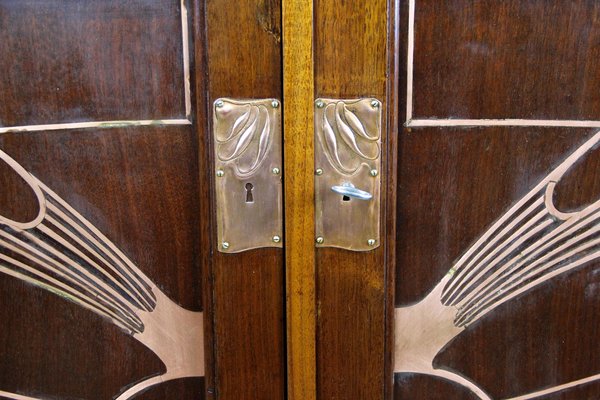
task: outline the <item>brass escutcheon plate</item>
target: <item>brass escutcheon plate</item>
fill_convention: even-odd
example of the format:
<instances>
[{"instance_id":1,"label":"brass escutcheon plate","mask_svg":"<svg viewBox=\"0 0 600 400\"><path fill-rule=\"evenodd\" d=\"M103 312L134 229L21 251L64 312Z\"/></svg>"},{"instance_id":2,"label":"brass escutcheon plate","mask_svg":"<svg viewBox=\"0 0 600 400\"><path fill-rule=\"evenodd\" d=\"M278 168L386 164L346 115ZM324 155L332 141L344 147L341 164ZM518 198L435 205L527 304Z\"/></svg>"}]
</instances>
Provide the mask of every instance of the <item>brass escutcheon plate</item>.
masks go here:
<instances>
[{"instance_id":1,"label":"brass escutcheon plate","mask_svg":"<svg viewBox=\"0 0 600 400\"><path fill-rule=\"evenodd\" d=\"M380 246L380 198L381 164L381 114L382 102L373 98L343 100L337 99L316 99L315 105L315 230L317 247L334 247L357 251L369 251Z\"/></svg>"},{"instance_id":2,"label":"brass escutcheon plate","mask_svg":"<svg viewBox=\"0 0 600 400\"><path fill-rule=\"evenodd\" d=\"M262 247L283 247L282 190L281 105L277 99L241 100L222 98L213 102L213 131L215 162L215 181L217 212L218 250L225 253L234 253Z\"/></svg>"}]
</instances>

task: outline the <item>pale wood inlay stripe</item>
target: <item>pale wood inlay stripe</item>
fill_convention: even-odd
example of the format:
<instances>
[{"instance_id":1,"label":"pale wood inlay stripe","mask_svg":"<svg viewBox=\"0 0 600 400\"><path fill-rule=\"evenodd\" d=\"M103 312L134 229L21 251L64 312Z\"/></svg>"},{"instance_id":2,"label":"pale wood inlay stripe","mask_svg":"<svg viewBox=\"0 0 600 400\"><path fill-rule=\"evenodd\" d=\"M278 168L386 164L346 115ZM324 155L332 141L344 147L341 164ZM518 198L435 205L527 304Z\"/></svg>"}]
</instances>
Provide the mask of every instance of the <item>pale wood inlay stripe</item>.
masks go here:
<instances>
[{"instance_id":1,"label":"pale wood inlay stripe","mask_svg":"<svg viewBox=\"0 0 600 400\"><path fill-rule=\"evenodd\" d=\"M283 18L283 52L284 110L286 117L284 121L284 156L286 169L285 196L285 216L287 323L288 365L288 399L293 400L316 400L316 330L315 272L314 237L314 143L313 120L314 78L313 49L313 0L283 0L282 6Z\"/></svg>"}]
</instances>

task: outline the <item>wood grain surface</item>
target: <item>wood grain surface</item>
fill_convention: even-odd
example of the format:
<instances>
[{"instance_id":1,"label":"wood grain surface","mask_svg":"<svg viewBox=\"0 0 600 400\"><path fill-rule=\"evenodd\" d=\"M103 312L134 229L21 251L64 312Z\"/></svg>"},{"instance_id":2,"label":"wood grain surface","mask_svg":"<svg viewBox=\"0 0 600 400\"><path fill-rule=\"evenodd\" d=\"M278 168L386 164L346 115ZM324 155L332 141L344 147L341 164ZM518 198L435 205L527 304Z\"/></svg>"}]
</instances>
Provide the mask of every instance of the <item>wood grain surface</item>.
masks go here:
<instances>
[{"instance_id":1,"label":"wood grain surface","mask_svg":"<svg viewBox=\"0 0 600 400\"><path fill-rule=\"evenodd\" d=\"M313 63L313 4L312 0L283 0L283 38L284 98L285 222L287 333L288 398L295 400L313 400L317 398L316 385L316 323L314 235L314 160L313 111L314 86Z\"/></svg>"},{"instance_id":2,"label":"wood grain surface","mask_svg":"<svg viewBox=\"0 0 600 400\"><path fill-rule=\"evenodd\" d=\"M488 226L581 143L596 131L549 128L523 128L433 129L404 131L400 140L398 202L398 225L396 299L397 306L410 305L422 299L445 274L452 264ZM596 349L598 322L598 262L593 262L548 283L507 303L469 328L446 347L435 360L434 365L460 372L479 384L495 398L507 398L597 374L600 361ZM556 203L564 210L579 209L600 197L599 151L595 150L558 185ZM446 390L447 383L430 378L411 379L397 374L396 399L429 398L434 393ZM598 394L598 384L561 395L566 399L591 399ZM444 398L464 399L459 391Z\"/></svg>"},{"instance_id":3,"label":"wood grain surface","mask_svg":"<svg viewBox=\"0 0 600 400\"><path fill-rule=\"evenodd\" d=\"M416 0L414 70L414 118L510 118L576 120L600 120L600 93L597 89L600 78L600 66L597 61L600 56L600 3L593 0L579 0L566 2L559 0L512 0L499 2L492 0L479 1L465 0Z\"/></svg>"},{"instance_id":4,"label":"wood grain surface","mask_svg":"<svg viewBox=\"0 0 600 400\"><path fill-rule=\"evenodd\" d=\"M591 1L519 1L493 2L416 0L414 118L490 118L597 119L599 99L595 90L599 76L594 61L599 50L598 3ZM396 306L408 306L422 299L488 226L596 130L536 127L440 128L400 129L398 152L397 215ZM448 368L477 382L494 398L513 397L597 374L600 363L594 342L598 335L598 262L592 262L508 302L466 330L438 354L433 366ZM577 210L600 198L600 151L595 149L560 181L554 200L560 210ZM395 374L394 399L465 399L473 397L462 388L447 381L417 374ZM400 28L397 39L400 47L398 116L404 122L408 26L408 2L401 2ZM596 399L600 394L600 385L596 382L541 397L545 399Z\"/></svg>"},{"instance_id":5,"label":"wood grain surface","mask_svg":"<svg viewBox=\"0 0 600 400\"><path fill-rule=\"evenodd\" d=\"M149 120L185 117L182 32L180 0L157 1L101 2L52 0L43 2L27 0L7 0L0 4L0 67L3 72L0 76L0 126L8 126L106 120Z\"/></svg>"},{"instance_id":6,"label":"wood grain surface","mask_svg":"<svg viewBox=\"0 0 600 400\"><path fill-rule=\"evenodd\" d=\"M207 159L204 83L204 16L200 3L188 2L189 9L197 12L188 22L193 31L190 42L191 68L200 78L193 77L194 125L182 126L115 127L1 134L0 147L68 202L117 245L156 285L178 304L193 311L202 311L206 276L209 253L210 192L199 189L208 187L209 170L200 167ZM0 55L5 73L0 80L0 120L2 125L65 123L92 120L176 118L185 116L181 11L179 1L159 2L150 0L127 2L46 2L10 1L0 2L1 36ZM0 280L0 325L11 329L0 329L0 389L41 398L79 398L104 400L115 396L127 386L165 370L157 356L109 322L57 296L2 274ZM26 219L33 206L18 180L6 178L7 168L1 168L0 212ZM146 399L204 399L204 378L177 380L152 389L138 397Z\"/></svg>"},{"instance_id":7,"label":"wood grain surface","mask_svg":"<svg viewBox=\"0 0 600 400\"><path fill-rule=\"evenodd\" d=\"M210 247L214 254L213 277L213 300L216 374L214 391L219 399L251 400L258 399L284 399L286 387L284 258L282 249L259 249L232 255L217 252L217 243L213 241ZM209 110L218 97L247 98L282 98L281 67L281 9L278 0L244 0L233 3L225 0L207 1L208 90ZM212 163L206 170L213 171Z\"/></svg>"},{"instance_id":8,"label":"wood grain surface","mask_svg":"<svg viewBox=\"0 0 600 400\"><path fill-rule=\"evenodd\" d=\"M380 399L384 396L385 376L386 330L386 243L372 251L361 253L329 248L317 249L317 302L318 310L317 333L317 386L319 399ZM388 15L387 0L377 0L368 2L339 2L315 1L315 96L347 99L372 96L382 101L384 116L387 109L387 72L388 64L387 49ZM388 142L387 130L384 124L382 135L384 150ZM382 198L382 210L386 210L386 200ZM386 187L386 177L382 176L382 186ZM382 166L386 166L387 158L383 157ZM385 221L385 211L380 217Z\"/></svg>"},{"instance_id":9,"label":"wood grain surface","mask_svg":"<svg viewBox=\"0 0 600 400\"><path fill-rule=\"evenodd\" d=\"M147 127L104 130L57 131L49 133L7 134L0 135L0 148L15 158L29 171L52 188L110 238L126 254L170 297L183 307L197 311L202 310L201 270L198 259L202 251L198 205L197 151L195 135L189 127ZM109 322L57 296L1 274L0 279L0 320L6 329L0 330L0 347L3 351L0 366L0 386L2 390L46 397L79 398L104 400L115 396L124 387L145 377L162 372L164 368L154 354ZM188 383L182 380L181 399L201 398L202 389L201 380ZM2 190L2 204L8 203Z\"/></svg>"}]
</instances>

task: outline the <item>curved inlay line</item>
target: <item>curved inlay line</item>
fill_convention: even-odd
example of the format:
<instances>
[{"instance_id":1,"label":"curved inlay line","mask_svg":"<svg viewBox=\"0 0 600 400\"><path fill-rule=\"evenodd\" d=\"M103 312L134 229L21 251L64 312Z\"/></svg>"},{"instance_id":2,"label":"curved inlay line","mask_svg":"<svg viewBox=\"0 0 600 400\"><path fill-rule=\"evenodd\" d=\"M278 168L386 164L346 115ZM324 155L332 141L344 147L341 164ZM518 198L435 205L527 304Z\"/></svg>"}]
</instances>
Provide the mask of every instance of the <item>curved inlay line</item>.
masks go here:
<instances>
[{"instance_id":1,"label":"curved inlay line","mask_svg":"<svg viewBox=\"0 0 600 400\"><path fill-rule=\"evenodd\" d=\"M43 400L41 399L22 395L14 393L11 393L0 390L0 397L2 397L13 400Z\"/></svg>"},{"instance_id":2,"label":"curved inlay line","mask_svg":"<svg viewBox=\"0 0 600 400\"><path fill-rule=\"evenodd\" d=\"M118 327L124 330L155 353L167 368L163 375L150 378L134 386L117 398L124 400L138 393L134 388L143 389L165 381L187 377L199 377L204 375L203 314L186 310L171 301L154 284L121 250L64 200L35 177L24 170L16 161L0 150L0 159L17 172L38 196L39 215L33 222L22 223L0 216L0 272L46 290L68 300L109 320ZM31 399L25 396L0 391L0 395L12 399Z\"/></svg>"},{"instance_id":3,"label":"curved inlay line","mask_svg":"<svg viewBox=\"0 0 600 400\"><path fill-rule=\"evenodd\" d=\"M473 322L506 301L515 297L514 292L522 293L522 285L530 289L535 286L530 281L542 283L556 275L555 271L567 272L580 265L580 259L590 260L590 254L596 254L600 248L599 228L600 220L600 199L578 212L556 214L556 208L547 206L553 202L546 197L554 192L547 187L553 187L572 166L590 150L600 142L600 132L598 132L503 215L457 262L451 269L451 277L443 290L441 298L444 305L458 307L455 323L460 326Z\"/></svg>"},{"instance_id":4,"label":"curved inlay line","mask_svg":"<svg viewBox=\"0 0 600 400\"><path fill-rule=\"evenodd\" d=\"M433 367L433 360L439 351L471 324L494 310L500 305L553 279L600 258L600 199L578 211L565 213L557 210L551 197L557 184L570 168L600 143L600 132L597 132L497 220L459 259L434 289L425 299L415 305L396 309L395 356L394 372L414 372L443 377L469 389L481 399L490 399L475 383L459 375ZM599 380L600 374L510 399L515 400L531 399Z\"/></svg>"}]
</instances>

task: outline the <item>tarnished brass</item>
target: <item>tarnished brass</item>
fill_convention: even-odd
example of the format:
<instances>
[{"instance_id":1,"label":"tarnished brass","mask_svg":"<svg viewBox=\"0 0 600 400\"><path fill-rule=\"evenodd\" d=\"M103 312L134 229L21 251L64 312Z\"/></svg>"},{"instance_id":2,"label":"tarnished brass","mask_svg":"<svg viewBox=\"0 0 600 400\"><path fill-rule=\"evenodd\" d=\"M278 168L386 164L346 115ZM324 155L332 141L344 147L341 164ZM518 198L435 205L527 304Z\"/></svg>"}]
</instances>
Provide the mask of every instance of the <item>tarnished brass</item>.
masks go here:
<instances>
[{"instance_id":1,"label":"tarnished brass","mask_svg":"<svg viewBox=\"0 0 600 400\"><path fill-rule=\"evenodd\" d=\"M346 100L332 99L316 99L315 104L315 231L316 247L335 247L358 251L372 250L380 245L380 201L381 161L381 101L371 98Z\"/></svg>"},{"instance_id":2,"label":"tarnished brass","mask_svg":"<svg viewBox=\"0 0 600 400\"><path fill-rule=\"evenodd\" d=\"M245 100L238 100L223 98L215 101L213 105L213 131L215 155L215 180L217 211L218 250L225 253L234 253L261 247L283 247L282 192L281 108L277 99Z\"/></svg>"}]
</instances>

